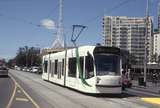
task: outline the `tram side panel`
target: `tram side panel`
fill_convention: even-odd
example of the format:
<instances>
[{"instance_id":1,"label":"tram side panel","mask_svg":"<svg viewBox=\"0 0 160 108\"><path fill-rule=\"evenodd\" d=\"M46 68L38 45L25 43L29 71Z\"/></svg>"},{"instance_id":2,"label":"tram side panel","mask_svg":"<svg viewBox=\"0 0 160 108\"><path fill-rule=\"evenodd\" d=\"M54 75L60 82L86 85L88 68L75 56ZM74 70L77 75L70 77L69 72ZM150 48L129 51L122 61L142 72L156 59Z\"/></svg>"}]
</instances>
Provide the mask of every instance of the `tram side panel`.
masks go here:
<instances>
[{"instance_id":1,"label":"tram side panel","mask_svg":"<svg viewBox=\"0 0 160 108\"><path fill-rule=\"evenodd\" d=\"M42 70L43 68L42 79L44 80L48 80L48 55L44 55L46 56L43 56L42 63Z\"/></svg>"},{"instance_id":2,"label":"tram side panel","mask_svg":"<svg viewBox=\"0 0 160 108\"><path fill-rule=\"evenodd\" d=\"M67 79L66 83L67 81L67 86L74 89L84 92L91 93L96 93L95 82L95 73L93 69L92 72L93 73L92 77L88 78L86 78L87 74L84 72L86 72L85 69L86 71L85 66L86 68L85 63L86 65L85 60L87 53L85 52L81 53L80 51L79 55L80 53L80 63L82 64L80 64L82 71L81 75L83 72L83 80L80 76L80 71L77 66L75 54L74 52L76 51L71 51L69 52L68 53L68 57L67 55L68 59L67 75L66 78L67 76L66 80Z\"/></svg>"},{"instance_id":3,"label":"tram side panel","mask_svg":"<svg viewBox=\"0 0 160 108\"><path fill-rule=\"evenodd\" d=\"M49 64L49 81L62 85L64 85L64 56L63 55L65 54L62 53L60 53L57 55L58 54L52 55L51 56Z\"/></svg>"},{"instance_id":4,"label":"tram side panel","mask_svg":"<svg viewBox=\"0 0 160 108\"><path fill-rule=\"evenodd\" d=\"M107 84L107 80L109 82L114 80L112 77L111 79L113 80L109 80L109 75L104 76L103 78L99 76L99 77L103 82L105 79L105 83L101 86L97 86L97 83L99 79L97 77L96 68L94 62L95 61L89 62L87 62L88 51L93 58L93 50L89 51L91 50L88 48L82 49L82 51L80 47L79 51L80 61L82 71L81 72L77 66L77 65L75 49L68 50L67 53L67 58L66 65L63 66L63 61L65 57L65 52L60 52L55 54L47 55L43 57L43 73L42 78L58 84L64 85L64 81L66 86L83 92L90 93L121 93L121 87L117 87L113 85L115 84L110 83ZM63 72L63 67L66 66L66 72L67 73ZM94 65L90 67L88 65L89 64L91 64ZM83 77L80 77L80 73L81 73ZM121 79L119 75L119 78L116 79ZM115 82L118 82L118 80L117 81L115 80ZM115 78L117 77L112 76ZM89 70L88 68L86 67L89 67ZM90 68L92 67L92 69L90 69ZM108 85L108 87L106 86Z\"/></svg>"}]
</instances>

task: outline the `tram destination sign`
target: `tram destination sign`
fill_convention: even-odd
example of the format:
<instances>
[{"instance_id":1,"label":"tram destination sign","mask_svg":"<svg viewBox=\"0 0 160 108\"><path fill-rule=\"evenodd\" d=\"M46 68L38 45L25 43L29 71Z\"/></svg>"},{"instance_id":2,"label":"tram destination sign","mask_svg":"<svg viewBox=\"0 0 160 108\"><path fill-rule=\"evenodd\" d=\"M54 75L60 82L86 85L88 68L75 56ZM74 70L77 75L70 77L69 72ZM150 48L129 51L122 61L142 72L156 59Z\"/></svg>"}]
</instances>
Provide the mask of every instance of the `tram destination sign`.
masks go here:
<instances>
[{"instance_id":1,"label":"tram destination sign","mask_svg":"<svg viewBox=\"0 0 160 108\"><path fill-rule=\"evenodd\" d=\"M99 47L96 47L94 51L95 54L100 53L104 53L115 54L120 55L120 49L115 47L104 47L106 46L102 47L103 46Z\"/></svg>"}]
</instances>

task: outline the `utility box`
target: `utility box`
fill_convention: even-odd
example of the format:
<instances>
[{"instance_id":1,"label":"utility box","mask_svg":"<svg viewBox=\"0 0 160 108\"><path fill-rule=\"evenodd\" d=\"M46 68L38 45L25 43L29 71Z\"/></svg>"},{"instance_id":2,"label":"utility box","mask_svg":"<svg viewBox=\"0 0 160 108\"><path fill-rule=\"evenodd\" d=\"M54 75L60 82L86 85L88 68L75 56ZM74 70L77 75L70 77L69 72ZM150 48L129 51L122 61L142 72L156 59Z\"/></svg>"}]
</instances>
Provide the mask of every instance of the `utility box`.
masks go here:
<instances>
[{"instance_id":1,"label":"utility box","mask_svg":"<svg viewBox=\"0 0 160 108\"><path fill-rule=\"evenodd\" d=\"M139 76L138 81L139 86L145 86L144 77L140 77Z\"/></svg>"}]
</instances>

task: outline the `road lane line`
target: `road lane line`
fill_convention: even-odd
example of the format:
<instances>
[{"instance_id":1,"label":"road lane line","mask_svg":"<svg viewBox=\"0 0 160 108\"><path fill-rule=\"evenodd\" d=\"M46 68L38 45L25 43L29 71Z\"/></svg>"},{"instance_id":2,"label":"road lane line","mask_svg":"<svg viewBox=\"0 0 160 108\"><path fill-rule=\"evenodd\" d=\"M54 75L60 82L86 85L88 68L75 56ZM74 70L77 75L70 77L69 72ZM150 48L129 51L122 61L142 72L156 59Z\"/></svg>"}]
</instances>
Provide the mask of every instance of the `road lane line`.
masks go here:
<instances>
[{"instance_id":1,"label":"road lane line","mask_svg":"<svg viewBox=\"0 0 160 108\"><path fill-rule=\"evenodd\" d=\"M21 93L21 91L19 90L16 91L19 93Z\"/></svg>"},{"instance_id":2,"label":"road lane line","mask_svg":"<svg viewBox=\"0 0 160 108\"><path fill-rule=\"evenodd\" d=\"M22 88L11 74L10 75L10 76L17 86L18 87L22 90L22 91L27 97L34 105L36 108L40 108L40 107L31 97L26 91ZM8 108L10 108L9 106Z\"/></svg>"},{"instance_id":3,"label":"road lane line","mask_svg":"<svg viewBox=\"0 0 160 108\"><path fill-rule=\"evenodd\" d=\"M26 98L16 98L16 101L22 101L27 102L30 101Z\"/></svg>"},{"instance_id":4,"label":"road lane line","mask_svg":"<svg viewBox=\"0 0 160 108\"><path fill-rule=\"evenodd\" d=\"M141 98L143 101L148 102L154 104L159 104L160 106L160 98Z\"/></svg>"},{"instance_id":5,"label":"road lane line","mask_svg":"<svg viewBox=\"0 0 160 108\"><path fill-rule=\"evenodd\" d=\"M8 104L7 104L6 108L10 108L12 104L14 97L15 96L17 87L15 81L14 84L14 90Z\"/></svg>"}]
</instances>

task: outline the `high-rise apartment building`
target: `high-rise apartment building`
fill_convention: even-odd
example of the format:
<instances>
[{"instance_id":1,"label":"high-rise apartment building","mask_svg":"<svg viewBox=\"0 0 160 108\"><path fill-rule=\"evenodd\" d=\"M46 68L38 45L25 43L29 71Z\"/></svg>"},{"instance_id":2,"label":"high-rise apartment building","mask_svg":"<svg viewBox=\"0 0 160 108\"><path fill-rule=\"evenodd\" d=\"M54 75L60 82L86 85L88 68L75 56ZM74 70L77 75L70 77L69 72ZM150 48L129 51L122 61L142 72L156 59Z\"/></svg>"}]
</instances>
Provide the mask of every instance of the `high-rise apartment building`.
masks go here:
<instances>
[{"instance_id":1,"label":"high-rise apartment building","mask_svg":"<svg viewBox=\"0 0 160 108\"><path fill-rule=\"evenodd\" d=\"M159 0L158 7L158 14L157 12L158 16L158 31L160 34L160 2Z\"/></svg>"},{"instance_id":2,"label":"high-rise apartment building","mask_svg":"<svg viewBox=\"0 0 160 108\"><path fill-rule=\"evenodd\" d=\"M103 37L104 35L103 41L105 46L113 46L118 47L122 49L127 50L136 57L136 59L139 63L143 63L144 59L145 51L145 43L146 25L146 18L144 17L135 17L117 16L105 16L103 19ZM147 41L147 53L148 59L149 61L153 52L153 43L152 45L153 40L152 35L152 30L153 26L151 17L149 17L148 20L148 25L147 30L148 34L146 39Z\"/></svg>"},{"instance_id":3,"label":"high-rise apartment building","mask_svg":"<svg viewBox=\"0 0 160 108\"><path fill-rule=\"evenodd\" d=\"M154 34L154 42L153 43L154 47L153 54L157 54L157 56L160 55L160 34Z\"/></svg>"}]
</instances>

